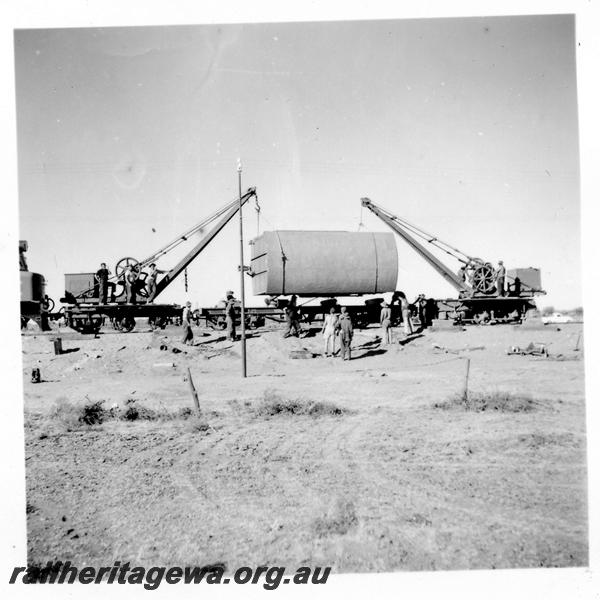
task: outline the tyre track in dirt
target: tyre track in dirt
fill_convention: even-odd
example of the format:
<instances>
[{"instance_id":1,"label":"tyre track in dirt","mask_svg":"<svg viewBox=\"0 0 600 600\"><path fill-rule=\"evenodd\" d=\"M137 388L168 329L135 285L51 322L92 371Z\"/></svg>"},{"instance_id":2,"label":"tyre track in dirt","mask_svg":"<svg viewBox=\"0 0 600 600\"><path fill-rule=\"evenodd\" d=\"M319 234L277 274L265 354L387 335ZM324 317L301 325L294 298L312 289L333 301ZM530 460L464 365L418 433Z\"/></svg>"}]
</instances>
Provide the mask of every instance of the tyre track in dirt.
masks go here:
<instances>
[{"instance_id":1,"label":"tyre track in dirt","mask_svg":"<svg viewBox=\"0 0 600 600\"><path fill-rule=\"evenodd\" d=\"M515 510L522 509L522 500L509 495L508 502L489 504L494 492L489 492L487 498L475 498L476 490L469 490L470 483L461 490L458 485L449 486L448 470L453 471L456 478L457 466L466 471L461 475L465 480L481 478L482 471L493 469L510 480L516 471L519 482L523 482L527 466L511 461L507 463L501 458L500 464L472 463L467 456L461 465L446 462L443 457L435 460L404 458L408 448L398 448L397 454L385 451L370 440L383 438L388 431L391 438L397 439L394 421L387 418L378 423L372 419L363 427L353 427L339 437L338 448L342 456L362 456L364 460L354 460L353 464L358 470L365 489L373 492L368 498L377 498L371 508L380 510L371 520L377 523L378 530L389 526L402 535L402 541L409 551L412 562L420 568L434 557L442 555L439 545L445 546L449 543L448 525L457 519L462 522L461 531L468 532L470 523L478 523L480 528L488 529L492 526L494 539L500 544L515 536ZM540 536L540 527L557 526L549 517L546 525L530 521L527 512L520 515L519 531ZM385 509L386 500L400 507L400 514L387 521L380 509ZM555 534L570 539L576 537L568 527L559 527ZM502 492L490 481L491 490ZM430 563L430 568L441 568L434 563ZM466 535L467 543L476 543ZM467 555L465 567L471 566ZM550 548L547 552L556 552Z\"/></svg>"}]
</instances>

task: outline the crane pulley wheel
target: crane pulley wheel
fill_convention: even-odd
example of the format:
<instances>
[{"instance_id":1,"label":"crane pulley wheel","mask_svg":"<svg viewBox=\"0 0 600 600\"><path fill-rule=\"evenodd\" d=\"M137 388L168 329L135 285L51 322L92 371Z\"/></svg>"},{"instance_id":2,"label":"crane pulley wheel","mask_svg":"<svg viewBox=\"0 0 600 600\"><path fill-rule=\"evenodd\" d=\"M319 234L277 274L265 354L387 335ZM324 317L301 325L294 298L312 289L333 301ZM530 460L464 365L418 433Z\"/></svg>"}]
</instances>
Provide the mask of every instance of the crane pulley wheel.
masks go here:
<instances>
[{"instance_id":1,"label":"crane pulley wheel","mask_svg":"<svg viewBox=\"0 0 600 600\"><path fill-rule=\"evenodd\" d=\"M488 295L494 293L496 286L496 281L494 267L489 263L485 263L476 266L473 270L472 279L472 285L475 292Z\"/></svg>"},{"instance_id":2,"label":"crane pulley wheel","mask_svg":"<svg viewBox=\"0 0 600 600\"><path fill-rule=\"evenodd\" d=\"M141 263L136 259L131 257L124 257L118 261L115 267L115 273L117 277L121 278L128 267L133 267Z\"/></svg>"}]
</instances>

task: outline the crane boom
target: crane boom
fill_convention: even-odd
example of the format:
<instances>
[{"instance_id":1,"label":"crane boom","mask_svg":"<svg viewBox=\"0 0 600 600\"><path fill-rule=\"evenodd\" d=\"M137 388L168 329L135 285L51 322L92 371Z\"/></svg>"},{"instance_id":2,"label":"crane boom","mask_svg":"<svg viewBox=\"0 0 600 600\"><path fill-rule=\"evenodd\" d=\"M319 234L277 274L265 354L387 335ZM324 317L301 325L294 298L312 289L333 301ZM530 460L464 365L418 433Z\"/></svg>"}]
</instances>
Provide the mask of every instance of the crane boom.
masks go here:
<instances>
[{"instance_id":1,"label":"crane boom","mask_svg":"<svg viewBox=\"0 0 600 600\"><path fill-rule=\"evenodd\" d=\"M211 229L209 233L202 238L198 244L191 249L189 253L162 278L157 284L155 297L159 295L204 249L224 227L237 213L240 209L251 197L256 196L256 188L248 188L246 193L238 200L232 201L229 209L222 217L216 225Z\"/></svg>"},{"instance_id":2,"label":"crane boom","mask_svg":"<svg viewBox=\"0 0 600 600\"><path fill-rule=\"evenodd\" d=\"M466 284L445 265L423 246L412 237L401 225L393 214L386 210L376 205L369 198L362 198L361 201L362 206L367 208L378 217L404 240L420 255L445 279L459 292L468 292Z\"/></svg>"}]
</instances>

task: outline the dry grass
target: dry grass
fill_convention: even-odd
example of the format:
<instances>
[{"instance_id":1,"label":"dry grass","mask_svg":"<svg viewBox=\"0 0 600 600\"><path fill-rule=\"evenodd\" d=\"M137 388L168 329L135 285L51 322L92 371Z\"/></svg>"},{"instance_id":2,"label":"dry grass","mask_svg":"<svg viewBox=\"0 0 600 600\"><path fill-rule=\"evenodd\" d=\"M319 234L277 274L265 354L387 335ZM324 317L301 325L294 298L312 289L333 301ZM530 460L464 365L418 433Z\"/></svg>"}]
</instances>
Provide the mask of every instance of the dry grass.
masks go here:
<instances>
[{"instance_id":1,"label":"dry grass","mask_svg":"<svg viewBox=\"0 0 600 600\"><path fill-rule=\"evenodd\" d=\"M89 430L109 421L155 421L159 422L185 420L197 418L191 408L183 407L176 411L170 411L165 409L155 410L149 408L132 399L126 400L123 407L114 405L109 408L105 408L105 401L89 401L83 404L74 403L65 398L59 398L50 410L45 418L41 418L43 425L50 426L53 433L60 433Z\"/></svg>"},{"instance_id":2,"label":"dry grass","mask_svg":"<svg viewBox=\"0 0 600 600\"><path fill-rule=\"evenodd\" d=\"M324 401L306 401L299 399L293 399L285 398L274 390L266 390L259 404L254 410L255 415L262 417L269 417L279 415L305 415L314 417L327 416L341 416L350 412L330 402Z\"/></svg>"},{"instance_id":3,"label":"dry grass","mask_svg":"<svg viewBox=\"0 0 600 600\"><path fill-rule=\"evenodd\" d=\"M493 411L507 413L512 413L529 412L536 409L540 403L526 394L517 394L506 391L482 391L454 395L446 401L435 403L433 408L438 408L446 410L457 409L474 412L489 412Z\"/></svg>"}]
</instances>

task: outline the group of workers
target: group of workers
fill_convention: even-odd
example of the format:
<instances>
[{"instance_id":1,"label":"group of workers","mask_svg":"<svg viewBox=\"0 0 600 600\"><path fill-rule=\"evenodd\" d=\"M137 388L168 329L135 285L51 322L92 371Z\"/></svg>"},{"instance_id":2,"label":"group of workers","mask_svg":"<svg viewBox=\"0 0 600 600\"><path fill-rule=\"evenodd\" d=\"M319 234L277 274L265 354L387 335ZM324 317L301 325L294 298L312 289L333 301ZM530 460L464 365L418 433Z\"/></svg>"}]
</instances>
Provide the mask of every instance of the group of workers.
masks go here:
<instances>
[{"instance_id":1,"label":"group of workers","mask_svg":"<svg viewBox=\"0 0 600 600\"><path fill-rule=\"evenodd\" d=\"M127 265L121 277L125 290L127 304L137 304L137 294L144 288L147 296L147 303L153 303L157 290L157 276L166 272L158 269L155 263L150 263L148 272L142 272L139 264L131 265ZM108 303L109 289L111 290L111 297L114 296L115 283L110 281L111 272L107 268L106 263L101 263L100 269L96 272L94 277L98 288L98 296L100 305ZM141 277L143 273L146 277Z\"/></svg>"},{"instance_id":2,"label":"group of workers","mask_svg":"<svg viewBox=\"0 0 600 600\"><path fill-rule=\"evenodd\" d=\"M499 260L497 268L493 270L493 273L497 294L503 297L506 293L505 285L506 279L506 269L502 260ZM468 263L461 266L457 274L459 278L462 282L467 283L470 287L474 287L474 273L476 264L472 263Z\"/></svg>"},{"instance_id":3,"label":"group of workers","mask_svg":"<svg viewBox=\"0 0 600 600\"><path fill-rule=\"evenodd\" d=\"M230 290L226 292L225 309L225 321L227 338L231 341L237 341L236 326L236 301L234 296L234 292ZM193 336L192 323L194 320L191 301L187 301L182 314L182 320L183 334L182 343L188 345L193 345Z\"/></svg>"},{"instance_id":4,"label":"group of workers","mask_svg":"<svg viewBox=\"0 0 600 600\"><path fill-rule=\"evenodd\" d=\"M351 360L351 343L353 336L353 325L351 317L346 307L341 307L337 313L336 307L332 306L324 317L321 332L324 342L324 357L333 357L336 353L336 340L339 340L340 355L343 360ZM392 327L393 323L392 306L397 303L399 307L406 338L414 333L412 321L412 306L408 301L404 292L396 292L390 303L382 302L379 322L383 332L383 344L392 344ZM297 296L292 295L284 310L286 325L283 337L286 338L291 336L300 337L301 331L300 322L301 314L297 304ZM429 325L429 302L424 294L419 294L413 305L417 310L422 330Z\"/></svg>"},{"instance_id":5,"label":"group of workers","mask_svg":"<svg viewBox=\"0 0 600 600\"><path fill-rule=\"evenodd\" d=\"M353 336L353 327L351 319L346 307L341 307L340 314L336 313L335 307L331 307L329 314L325 315L323 325L321 330L324 340L324 357L333 357L336 351L335 346L336 336L339 340L340 344L340 355L343 360L351 360L351 343Z\"/></svg>"}]
</instances>

